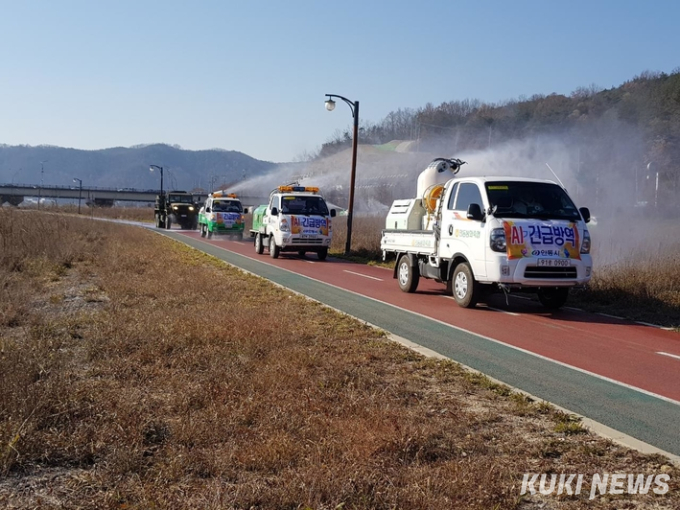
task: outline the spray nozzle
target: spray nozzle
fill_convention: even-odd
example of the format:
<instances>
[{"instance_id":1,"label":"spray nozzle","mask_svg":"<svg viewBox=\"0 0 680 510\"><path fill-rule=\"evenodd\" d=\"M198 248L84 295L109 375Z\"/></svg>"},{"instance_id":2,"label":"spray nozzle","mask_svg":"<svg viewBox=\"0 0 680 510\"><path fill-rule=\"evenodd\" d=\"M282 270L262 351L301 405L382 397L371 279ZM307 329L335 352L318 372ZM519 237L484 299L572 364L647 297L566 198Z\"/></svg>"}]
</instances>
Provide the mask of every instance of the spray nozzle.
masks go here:
<instances>
[{"instance_id":1,"label":"spray nozzle","mask_svg":"<svg viewBox=\"0 0 680 510\"><path fill-rule=\"evenodd\" d=\"M435 158L430 165L436 165L438 173L441 173L446 171L450 171L454 174L457 174L463 164L466 164L466 162L456 158Z\"/></svg>"}]
</instances>

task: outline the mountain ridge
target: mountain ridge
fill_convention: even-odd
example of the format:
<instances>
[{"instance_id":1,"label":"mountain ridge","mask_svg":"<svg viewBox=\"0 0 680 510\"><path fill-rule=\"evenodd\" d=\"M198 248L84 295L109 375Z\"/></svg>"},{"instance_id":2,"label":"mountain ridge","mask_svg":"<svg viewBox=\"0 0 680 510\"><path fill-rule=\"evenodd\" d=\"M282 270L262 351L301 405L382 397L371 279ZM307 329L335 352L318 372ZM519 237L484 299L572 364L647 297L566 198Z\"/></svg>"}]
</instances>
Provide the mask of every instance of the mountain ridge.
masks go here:
<instances>
[{"instance_id":1,"label":"mountain ridge","mask_svg":"<svg viewBox=\"0 0 680 510\"><path fill-rule=\"evenodd\" d=\"M150 164L164 167L164 186L186 189L201 188L232 183L268 172L276 167L276 163L259 160L239 151L220 149L202 149L196 150L184 149L176 145L156 143L138 145L131 147L116 147L88 150L42 144L37 146L0 144L0 182L54 185L67 185L72 183L74 178L82 179L87 186L156 188L160 181L159 172L149 172Z\"/></svg>"}]
</instances>

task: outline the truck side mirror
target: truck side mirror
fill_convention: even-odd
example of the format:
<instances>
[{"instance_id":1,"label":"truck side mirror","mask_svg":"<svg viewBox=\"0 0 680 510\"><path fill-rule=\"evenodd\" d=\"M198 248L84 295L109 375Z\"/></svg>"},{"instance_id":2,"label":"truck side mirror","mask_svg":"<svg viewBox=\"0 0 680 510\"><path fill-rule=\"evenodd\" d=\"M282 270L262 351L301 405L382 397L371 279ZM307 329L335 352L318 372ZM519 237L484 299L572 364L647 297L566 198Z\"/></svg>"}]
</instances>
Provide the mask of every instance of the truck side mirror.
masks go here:
<instances>
[{"instance_id":1,"label":"truck side mirror","mask_svg":"<svg viewBox=\"0 0 680 510\"><path fill-rule=\"evenodd\" d=\"M478 221L482 221L484 218L480 205L475 203L473 203L468 206L467 214L467 218L473 220Z\"/></svg>"},{"instance_id":2,"label":"truck side mirror","mask_svg":"<svg viewBox=\"0 0 680 510\"><path fill-rule=\"evenodd\" d=\"M330 212L330 216L332 217L336 217L336 209L331 209Z\"/></svg>"},{"instance_id":3,"label":"truck side mirror","mask_svg":"<svg viewBox=\"0 0 680 510\"><path fill-rule=\"evenodd\" d=\"M243 214L247 214L249 213L249 209L248 208L244 208L243 210Z\"/></svg>"},{"instance_id":4,"label":"truck side mirror","mask_svg":"<svg viewBox=\"0 0 680 510\"><path fill-rule=\"evenodd\" d=\"M275 207L274 206L271 210L270 214L273 216L278 216L279 212L277 208Z\"/></svg>"},{"instance_id":5,"label":"truck side mirror","mask_svg":"<svg viewBox=\"0 0 680 510\"><path fill-rule=\"evenodd\" d=\"M211 208L209 207L208 206L205 210L206 213L210 213L211 212Z\"/></svg>"},{"instance_id":6,"label":"truck side mirror","mask_svg":"<svg viewBox=\"0 0 680 510\"><path fill-rule=\"evenodd\" d=\"M586 207L582 207L578 209L581 214L585 223L589 223L591 218L590 212L588 208Z\"/></svg>"}]
</instances>

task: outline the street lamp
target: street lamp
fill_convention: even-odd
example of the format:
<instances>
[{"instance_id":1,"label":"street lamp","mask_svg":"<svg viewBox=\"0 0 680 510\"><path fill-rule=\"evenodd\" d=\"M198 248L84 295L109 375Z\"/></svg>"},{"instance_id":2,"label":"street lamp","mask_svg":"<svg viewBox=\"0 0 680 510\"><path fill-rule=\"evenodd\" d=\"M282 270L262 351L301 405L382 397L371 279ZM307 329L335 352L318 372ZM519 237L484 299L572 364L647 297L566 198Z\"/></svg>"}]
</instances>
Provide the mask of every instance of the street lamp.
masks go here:
<instances>
[{"instance_id":1,"label":"street lamp","mask_svg":"<svg viewBox=\"0 0 680 510\"><path fill-rule=\"evenodd\" d=\"M38 205L40 208L41 203L41 199L42 189L44 181L44 163L50 161L48 160L44 160L40 162L41 164L41 182L39 192L39 198Z\"/></svg>"},{"instance_id":2,"label":"street lamp","mask_svg":"<svg viewBox=\"0 0 680 510\"><path fill-rule=\"evenodd\" d=\"M82 179L76 178L75 179L74 177L73 182L78 182L79 184L79 195L78 210L78 214L81 214L81 208L82 188Z\"/></svg>"},{"instance_id":3,"label":"street lamp","mask_svg":"<svg viewBox=\"0 0 680 510\"><path fill-rule=\"evenodd\" d=\"M150 171L153 173L154 169L158 169L160 172L161 179L160 190L160 195L162 198L163 194L163 168L162 166L154 165L150 165Z\"/></svg>"},{"instance_id":4,"label":"street lamp","mask_svg":"<svg viewBox=\"0 0 680 510\"><path fill-rule=\"evenodd\" d=\"M328 111L333 111L336 103L332 98L337 98L343 100L350 107L354 121L353 132L352 155L350 189L347 219L347 235L345 251L345 255L350 254L351 244L353 209L355 185L356 165L357 154L358 136L359 108L359 101L352 101L342 96L331 94L326 94L327 98L325 102L325 106Z\"/></svg>"}]
</instances>

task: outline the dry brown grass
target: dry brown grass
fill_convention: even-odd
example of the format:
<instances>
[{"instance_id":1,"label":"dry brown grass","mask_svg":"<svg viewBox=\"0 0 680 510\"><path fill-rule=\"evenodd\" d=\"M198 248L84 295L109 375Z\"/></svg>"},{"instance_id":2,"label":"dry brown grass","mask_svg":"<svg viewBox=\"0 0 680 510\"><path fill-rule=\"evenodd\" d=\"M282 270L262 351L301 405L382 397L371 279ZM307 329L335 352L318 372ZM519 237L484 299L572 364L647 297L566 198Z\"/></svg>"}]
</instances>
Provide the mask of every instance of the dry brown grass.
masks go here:
<instances>
[{"instance_id":1,"label":"dry brown grass","mask_svg":"<svg viewBox=\"0 0 680 510\"><path fill-rule=\"evenodd\" d=\"M380 248L381 232L384 227L385 219L381 216L354 216L352 224L352 254L370 260L377 260L381 259L382 255ZM331 251L339 253L344 253L347 236L347 224L346 217L336 217L333 221L333 238Z\"/></svg>"},{"instance_id":2,"label":"dry brown grass","mask_svg":"<svg viewBox=\"0 0 680 510\"><path fill-rule=\"evenodd\" d=\"M622 263L599 269L595 274L587 292L576 294L573 302L590 310L628 317L633 319L650 322L673 328L680 328L680 255L666 255L652 259L647 256L636 260L630 259Z\"/></svg>"},{"instance_id":3,"label":"dry brown grass","mask_svg":"<svg viewBox=\"0 0 680 510\"><path fill-rule=\"evenodd\" d=\"M96 207L92 208L82 205L80 215L86 217L96 217L154 223L154 212L153 203L146 206L136 207L117 206L113 207ZM78 207L74 205L62 205L64 206L52 207L49 210L53 212L58 212L68 214L78 214Z\"/></svg>"},{"instance_id":4,"label":"dry brown grass","mask_svg":"<svg viewBox=\"0 0 680 510\"><path fill-rule=\"evenodd\" d=\"M593 278L587 291L574 296L574 303L589 310L623 316L675 328L680 327L680 234L680 226L677 222L651 217L631 219L627 222L604 221L593 228L593 257L595 264Z\"/></svg>"},{"instance_id":5,"label":"dry brown grass","mask_svg":"<svg viewBox=\"0 0 680 510\"><path fill-rule=\"evenodd\" d=\"M0 504L4 508L470 508L527 508L546 500L551 508L610 508L616 506L678 508L677 469L666 465L675 484L669 497L628 496L587 501L587 494L577 498L519 498L523 472L658 472L667 461L657 456L644 456L581 432L568 417L451 363L428 360L386 340L379 332L147 231L78 218L58 218L44 214L2 210L0 240L2 244L0 324Z\"/></svg>"}]
</instances>

